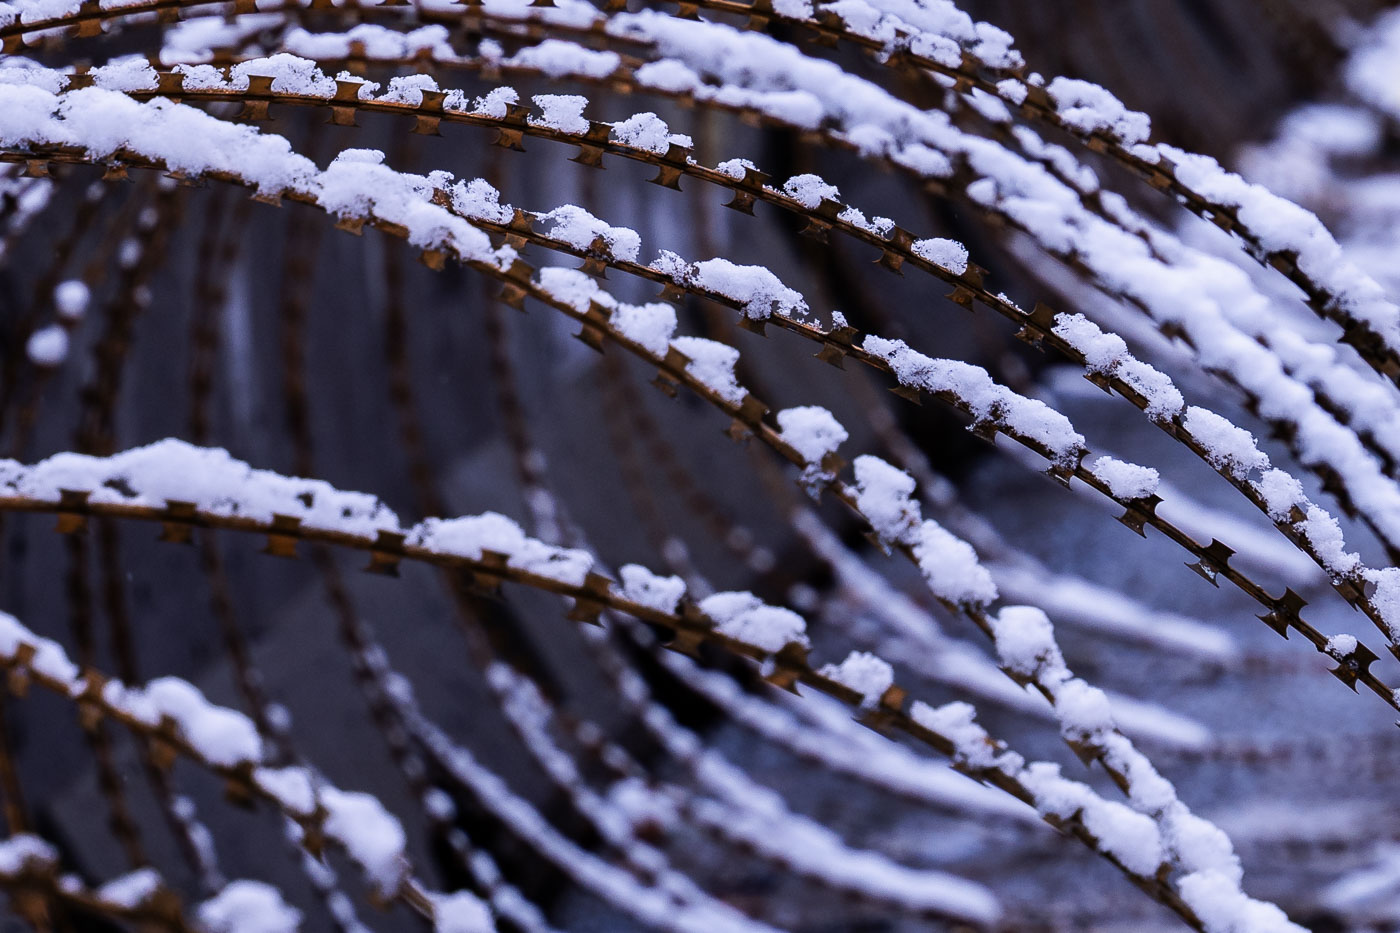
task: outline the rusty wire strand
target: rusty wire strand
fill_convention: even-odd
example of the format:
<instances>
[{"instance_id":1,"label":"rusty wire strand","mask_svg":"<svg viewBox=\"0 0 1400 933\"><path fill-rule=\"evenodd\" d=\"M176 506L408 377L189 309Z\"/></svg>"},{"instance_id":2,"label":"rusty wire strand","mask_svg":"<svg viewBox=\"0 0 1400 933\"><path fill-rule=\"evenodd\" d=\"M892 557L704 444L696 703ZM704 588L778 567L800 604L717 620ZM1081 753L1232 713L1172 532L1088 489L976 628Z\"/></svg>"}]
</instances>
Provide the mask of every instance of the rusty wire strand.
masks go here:
<instances>
[{"instance_id":1,"label":"rusty wire strand","mask_svg":"<svg viewBox=\"0 0 1400 933\"><path fill-rule=\"evenodd\" d=\"M74 875L60 873L55 864L30 858L15 870L0 877L0 889L5 891L10 907L35 929L47 929L59 910L84 914L88 920L95 917L128 924L140 929L162 929L177 933L191 933L197 928L186 919L181 902L163 878L159 878L156 888L134 905L116 903L101 896L101 892L87 887Z\"/></svg>"},{"instance_id":2,"label":"rusty wire strand","mask_svg":"<svg viewBox=\"0 0 1400 933\"><path fill-rule=\"evenodd\" d=\"M11 657L0 658L0 666L7 671L6 687L13 695L23 697L32 683L72 700L78 708L80 718L119 724L134 734L162 749L161 760L167 766L177 755L224 780L228 794L233 800L266 802L299 827L303 835L299 845L316 858L333 838L326 833L323 824L328 814L320 803L309 813L290 809L279 797L265 789L254 777L254 763L247 760L233 765L214 762L188 741L166 720L154 725L120 707L102 690L108 681L98 668L87 667L83 675L84 689L76 697L67 683L34 666L33 645L26 650L23 643ZM431 920L435 914L432 901L419 881L408 871L388 900L400 902L424 918Z\"/></svg>"},{"instance_id":3,"label":"rusty wire strand","mask_svg":"<svg viewBox=\"0 0 1400 933\"><path fill-rule=\"evenodd\" d=\"M34 331L42 309L53 303L52 295L74 253L78 243L114 191L106 185L91 185L73 215L72 225L54 245L52 258L42 274L36 281L28 307L15 324L15 342L6 355L5 365L0 368L0 436L4 432L13 397L19 388L19 377L24 368L26 340ZM9 448L18 453L25 450L27 437L32 427L37 398L48 375L47 368L36 368L26 400L20 401L16 436Z\"/></svg>"}]
</instances>

